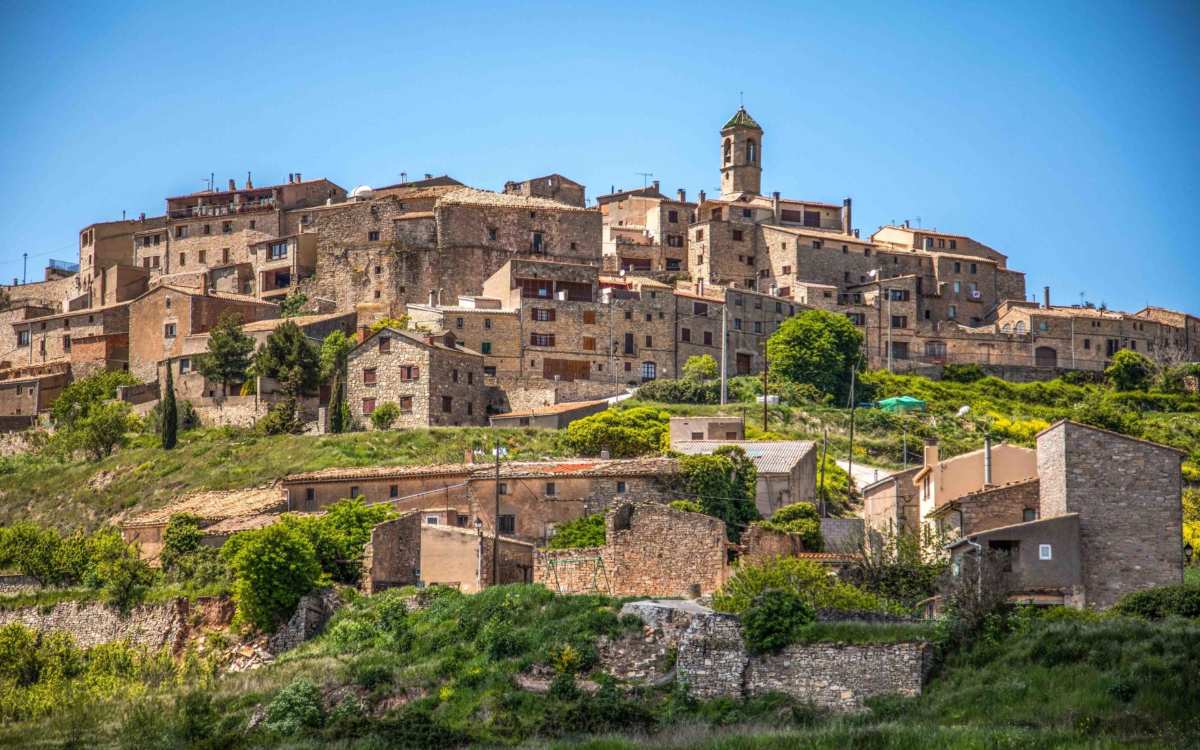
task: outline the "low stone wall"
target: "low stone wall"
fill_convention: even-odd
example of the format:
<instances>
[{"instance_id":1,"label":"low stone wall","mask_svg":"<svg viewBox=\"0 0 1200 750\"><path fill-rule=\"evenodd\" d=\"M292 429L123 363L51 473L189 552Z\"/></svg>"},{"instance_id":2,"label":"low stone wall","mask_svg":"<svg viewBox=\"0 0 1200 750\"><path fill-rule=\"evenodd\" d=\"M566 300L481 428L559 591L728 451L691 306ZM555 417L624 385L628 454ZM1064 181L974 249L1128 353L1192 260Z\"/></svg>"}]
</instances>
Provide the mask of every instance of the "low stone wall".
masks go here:
<instances>
[{"instance_id":1,"label":"low stone wall","mask_svg":"<svg viewBox=\"0 0 1200 750\"><path fill-rule=\"evenodd\" d=\"M744 699L777 691L825 709L842 712L862 711L866 698L887 694L916 695L921 693L929 667L930 647L924 642L855 645L836 643L794 644L772 654L752 655L746 649L739 619L734 615L717 613L691 602L647 601L627 603L621 614L636 614L645 624L645 641L657 647L639 646L644 663L672 648L676 649L676 678L693 698L708 700L720 698ZM608 672L615 644L601 644L600 651ZM654 676L651 668L634 669L634 676ZM627 646L619 651L627 655L631 650Z\"/></svg>"},{"instance_id":2,"label":"low stone wall","mask_svg":"<svg viewBox=\"0 0 1200 750\"><path fill-rule=\"evenodd\" d=\"M0 575L0 595L8 595L33 592L42 587L35 578L28 576L16 574L10 575Z\"/></svg>"},{"instance_id":3,"label":"low stone wall","mask_svg":"<svg viewBox=\"0 0 1200 750\"><path fill-rule=\"evenodd\" d=\"M194 607L184 598L161 604L145 605L134 608L127 616L100 602L60 602L47 609L40 607L30 607L0 612L0 626L18 622L36 631L64 631L71 634L79 648L87 648L108 642L127 639L135 645L155 650L167 647L174 653L182 648L192 630L191 615L198 612L204 620L204 612L215 607L202 601ZM216 616L213 626L224 626L232 616L232 607L227 607L227 616Z\"/></svg>"},{"instance_id":4,"label":"low stone wall","mask_svg":"<svg viewBox=\"0 0 1200 750\"><path fill-rule=\"evenodd\" d=\"M486 384L493 387L489 400L494 410L502 413L515 411L519 412L562 403L608 398L625 393L628 387L623 383L587 380L555 381L537 377L519 377L507 373L484 379Z\"/></svg>"}]
</instances>

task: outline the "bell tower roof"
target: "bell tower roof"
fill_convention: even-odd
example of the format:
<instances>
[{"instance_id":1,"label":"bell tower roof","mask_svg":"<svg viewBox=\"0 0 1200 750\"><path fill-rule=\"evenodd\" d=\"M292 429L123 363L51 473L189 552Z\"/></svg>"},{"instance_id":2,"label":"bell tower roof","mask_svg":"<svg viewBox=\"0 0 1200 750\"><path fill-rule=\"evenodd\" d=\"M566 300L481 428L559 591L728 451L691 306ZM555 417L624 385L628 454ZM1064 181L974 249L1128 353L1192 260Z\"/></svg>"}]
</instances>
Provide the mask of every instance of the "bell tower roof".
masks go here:
<instances>
[{"instance_id":1,"label":"bell tower roof","mask_svg":"<svg viewBox=\"0 0 1200 750\"><path fill-rule=\"evenodd\" d=\"M722 130L738 127L744 127L762 130L761 126L749 115L744 106L741 106L737 111L722 128Z\"/></svg>"}]
</instances>

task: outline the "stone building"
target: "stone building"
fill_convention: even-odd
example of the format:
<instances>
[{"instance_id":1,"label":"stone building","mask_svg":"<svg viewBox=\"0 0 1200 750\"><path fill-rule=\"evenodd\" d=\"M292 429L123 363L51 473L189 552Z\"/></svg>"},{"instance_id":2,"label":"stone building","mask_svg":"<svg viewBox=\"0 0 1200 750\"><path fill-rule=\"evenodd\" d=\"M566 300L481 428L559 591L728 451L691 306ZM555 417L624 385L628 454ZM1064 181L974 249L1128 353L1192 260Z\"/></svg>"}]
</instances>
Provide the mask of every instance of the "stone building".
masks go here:
<instances>
[{"instance_id":1,"label":"stone building","mask_svg":"<svg viewBox=\"0 0 1200 750\"><path fill-rule=\"evenodd\" d=\"M0 371L0 430L22 429L34 423L38 414L49 411L54 401L71 380L71 370L68 362L54 362L49 364L7 368Z\"/></svg>"},{"instance_id":2,"label":"stone building","mask_svg":"<svg viewBox=\"0 0 1200 750\"><path fill-rule=\"evenodd\" d=\"M499 533L542 544L552 535L556 525L605 510L618 503L648 501L665 503L680 497L677 460L667 458L649 458L618 460L598 460L581 458L546 462L512 462L500 464L499 481L493 468L481 468L471 477L468 487L470 514L481 521L486 534L494 533L497 516L497 497L499 501Z\"/></svg>"},{"instance_id":3,"label":"stone building","mask_svg":"<svg viewBox=\"0 0 1200 750\"><path fill-rule=\"evenodd\" d=\"M925 525L928 531L936 532L940 526L933 516L934 512L965 495L997 486L1019 482L1038 477L1038 456L1036 451L1004 443L993 445L987 444L984 448L942 460L939 456L939 447L934 440L924 446L924 464L913 477L920 523Z\"/></svg>"},{"instance_id":4,"label":"stone building","mask_svg":"<svg viewBox=\"0 0 1200 750\"><path fill-rule=\"evenodd\" d=\"M614 192L597 198L597 204L604 218L602 251L605 271L667 276L688 277L688 227L695 217L696 204L687 202L685 190L679 190L675 199L662 194L657 180L650 186L640 189Z\"/></svg>"},{"instance_id":5,"label":"stone building","mask_svg":"<svg viewBox=\"0 0 1200 750\"><path fill-rule=\"evenodd\" d=\"M955 530L965 534L949 546L957 570L963 570L966 557L985 549L998 558L1005 586L1013 598L1023 601L1106 609L1128 593L1156 586L1182 582L1184 558L1179 533L1182 526L1182 451L1075 422L1059 421L1037 436L1037 477L1034 481L1000 487L958 499L960 520Z\"/></svg>"},{"instance_id":6,"label":"stone building","mask_svg":"<svg viewBox=\"0 0 1200 750\"><path fill-rule=\"evenodd\" d=\"M754 464L757 471L756 506L760 515L768 517L785 505L797 502L811 502L816 496L816 467L817 451L813 442L803 441L697 440L671 441L671 450L686 455L710 455L719 447L734 446L741 448Z\"/></svg>"},{"instance_id":7,"label":"stone building","mask_svg":"<svg viewBox=\"0 0 1200 750\"><path fill-rule=\"evenodd\" d=\"M70 362L72 375L77 378L100 371L130 369L130 344L129 339L131 302L122 302L110 306L90 308L20 320L13 320L11 324L16 342L10 361L15 365L25 366L42 365L53 362Z\"/></svg>"},{"instance_id":8,"label":"stone building","mask_svg":"<svg viewBox=\"0 0 1200 750\"><path fill-rule=\"evenodd\" d=\"M196 516L204 533L203 543L210 546L219 546L234 532L265 526L275 522L286 508L286 497L277 485L229 491L206 491L193 493L167 506L137 514L118 522L124 541L129 544L137 544L142 558L157 562L163 546L163 534L172 516L179 514Z\"/></svg>"},{"instance_id":9,"label":"stone building","mask_svg":"<svg viewBox=\"0 0 1200 750\"><path fill-rule=\"evenodd\" d=\"M689 357L708 355L720 364L722 359L722 330L726 336L725 370L727 375L732 376L761 373L764 367L766 341L782 323L801 309L796 304L775 296L726 287L716 287L702 283L679 282L674 290L673 313L675 320L675 345L673 353L673 371L679 373Z\"/></svg>"},{"instance_id":10,"label":"stone building","mask_svg":"<svg viewBox=\"0 0 1200 750\"><path fill-rule=\"evenodd\" d=\"M684 441L714 441L725 440L740 441L744 439L744 421L742 417L715 416L680 416L670 418L668 432L671 445Z\"/></svg>"},{"instance_id":11,"label":"stone building","mask_svg":"<svg viewBox=\"0 0 1200 750\"><path fill-rule=\"evenodd\" d=\"M156 379L160 362L190 355L185 343L191 336L209 331L226 311L239 313L245 323L278 317L278 306L252 297L159 284L128 304L129 371L144 382Z\"/></svg>"},{"instance_id":12,"label":"stone building","mask_svg":"<svg viewBox=\"0 0 1200 750\"><path fill-rule=\"evenodd\" d=\"M462 426L486 424L486 406L488 399L483 389L483 358L479 353L461 347L450 331L439 335L418 333L385 327L365 338L347 357L346 397L351 416L364 427L370 427L370 414L385 403L395 403L401 413L392 427Z\"/></svg>"},{"instance_id":13,"label":"stone building","mask_svg":"<svg viewBox=\"0 0 1200 750\"><path fill-rule=\"evenodd\" d=\"M934 522L941 538L954 539L995 528L1037 520L1040 512L1039 480L1035 477L996 486L988 486L944 503L929 514L928 518Z\"/></svg>"},{"instance_id":14,"label":"stone building","mask_svg":"<svg viewBox=\"0 0 1200 750\"><path fill-rule=\"evenodd\" d=\"M490 419L490 426L503 428L524 427L547 429L564 429L572 422L606 410L610 405L608 400L600 400L570 402L538 407L523 411L515 411L494 415Z\"/></svg>"},{"instance_id":15,"label":"stone building","mask_svg":"<svg viewBox=\"0 0 1200 750\"><path fill-rule=\"evenodd\" d=\"M518 182L514 181L506 182L503 190L505 194L548 199L565 204L582 208L586 206L585 191L585 186L562 175L557 173Z\"/></svg>"},{"instance_id":16,"label":"stone building","mask_svg":"<svg viewBox=\"0 0 1200 750\"><path fill-rule=\"evenodd\" d=\"M287 509L309 512L318 511L343 498L360 498L368 504L388 502L399 512L447 507L461 509L462 523L456 517L453 525L465 527L472 523L467 490L468 479L483 466L478 463L407 466L377 466L350 468L334 468L289 475L280 482L287 497Z\"/></svg>"},{"instance_id":17,"label":"stone building","mask_svg":"<svg viewBox=\"0 0 1200 750\"><path fill-rule=\"evenodd\" d=\"M917 493L917 486L913 481L914 476L922 470L923 466L916 466L883 478L863 487L861 491L863 499L863 517L868 530L881 534L917 533L920 529L920 517Z\"/></svg>"},{"instance_id":18,"label":"stone building","mask_svg":"<svg viewBox=\"0 0 1200 750\"><path fill-rule=\"evenodd\" d=\"M504 536L498 537L499 549L493 554L497 540L476 530L430 523L423 513L414 511L376 526L366 547L363 564L363 589L369 594L390 588L412 585L416 586L443 585L456 588L466 593L475 593L490 585L531 582L532 578L533 545ZM499 576L493 574L494 562L498 563Z\"/></svg>"},{"instance_id":19,"label":"stone building","mask_svg":"<svg viewBox=\"0 0 1200 750\"><path fill-rule=\"evenodd\" d=\"M722 586L729 574L725 524L722 520L704 514L681 511L659 503L622 502L605 513L606 545L597 548L538 550L534 557L533 580L561 593L605 593L612 596L678 597L712 593Z\"/></svg>"}]
</instances>

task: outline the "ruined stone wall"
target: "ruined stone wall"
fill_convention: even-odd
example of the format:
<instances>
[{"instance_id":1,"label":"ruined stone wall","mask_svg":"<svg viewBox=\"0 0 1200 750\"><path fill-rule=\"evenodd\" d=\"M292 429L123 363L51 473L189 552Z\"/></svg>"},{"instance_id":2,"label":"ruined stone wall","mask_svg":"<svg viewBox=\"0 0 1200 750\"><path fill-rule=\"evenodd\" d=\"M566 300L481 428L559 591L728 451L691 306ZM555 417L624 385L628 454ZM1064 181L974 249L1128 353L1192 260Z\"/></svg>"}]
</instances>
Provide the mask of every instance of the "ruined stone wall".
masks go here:
<instances>
[{"instance_id":1,"label":"ruined stone wall","mask_svg":"<svg viewBox=\"0 0 1200 750\"><path fill-rule=\"evenodd\" d=\"M33 282L12 285L0 284L0 294L7 297L11 302L29 301L36 304L52 308L57 312L63 311L63 301L80 293L80 282L77 273L70 276L47 281Z\"/></svg>"},{"instance_id":2,"label":"ruined stone wall","mask_svg":"<svg viewBox=\"0 0 1200 750\"><path fill-rule=\"evenodd\" d=\"M39 632L54 631L65 631L73 637L78 647L85 648L116 640L128 639L135 645L147 647L153 651L166 646L173 649L187 636L189 607L187 600L179 599L163 604L145 605L134 608L126 618L120 612L99 602L66 601L54 605L47 610L39 607L30 607L0 612L0 625L20 623Z\"/></svg>"},{"instance_id":3,"label":"ruined stone wall","mask_svg":"<svg viewBox=\"0 0 1200 750\"><path fill-rule=\"evenodd\" d=\"M742 559L749 562L760 562L779 557L789 557L806 550L801 535L783 532L752 524L741 540L746 550Z\"/></svg>"},{"instance_id":4,"label":"ruined stone wall","mask_svg":"<svg viewBox=\"0 0 1200 750\"><path fill-rule=\"evenodd\" d=\"M414 585L418 582L421 557L421 533L422 513L410 512L399 518L379 524L372 529L371 538L365 548L363 563L362 589L364 593L371 594L386 588Z\"/></svg>"},{"instance_id":5,"label":"ruined stone wall","mask_svg":"<svg viewBox=\"0 0 1200 750\"><path fill-rule=\"evenodd\" d=\"M962 513L962 535L968 535L994 528L1020 523L1030 519L1025 519L1025 510L1033 510L1034 518L1038 517L1040 504L1039 493L1039 481L1033 480L1003 486L978 492L962 497L957 501Z\"/></svg>"}]
</instances>

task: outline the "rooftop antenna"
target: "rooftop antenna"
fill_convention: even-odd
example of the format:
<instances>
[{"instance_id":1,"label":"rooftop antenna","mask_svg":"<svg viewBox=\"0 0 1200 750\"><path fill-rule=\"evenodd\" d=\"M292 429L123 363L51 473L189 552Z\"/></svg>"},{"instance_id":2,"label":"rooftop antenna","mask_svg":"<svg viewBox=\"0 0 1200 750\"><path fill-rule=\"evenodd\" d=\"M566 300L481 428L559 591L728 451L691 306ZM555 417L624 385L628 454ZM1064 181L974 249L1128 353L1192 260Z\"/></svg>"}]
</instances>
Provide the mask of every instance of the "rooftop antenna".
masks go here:
<instances>
[{"instance_id":1,"label":"rooftop antenna","mask_svg":"<svg viewBox=\"0 0 1200 750\"><path fill-rule=\"evenodd\" d=\"M740 108L744 108L744 92L740 91L739 92L739 106Z\"/></svg>"},{"instance_id":2,"label":"rooftop antenna","mask_svg":"<svg viewBox=\"0 0 1200 750\"><path fill-rule=\"evenodd\" d=\"M638 175L643 176L644 188L648 186L648 181L650 177L654 176L653 173L643 172L637 172Z\"/></svg>"},{"instance_id":3,"label":"rooftop antenna","mask_svg":"<svg viewBox=\"0 0 1200 750\"><path fill-rule=\"evenodd\" d=\"M916 220L918 227L921 227L922 223L922 217L918 215L917 217L916 215Z\"/></svg>"}]
</instances>

